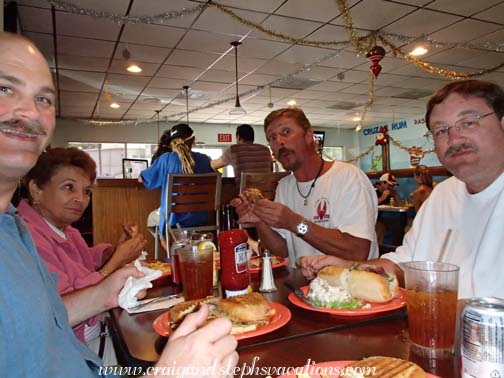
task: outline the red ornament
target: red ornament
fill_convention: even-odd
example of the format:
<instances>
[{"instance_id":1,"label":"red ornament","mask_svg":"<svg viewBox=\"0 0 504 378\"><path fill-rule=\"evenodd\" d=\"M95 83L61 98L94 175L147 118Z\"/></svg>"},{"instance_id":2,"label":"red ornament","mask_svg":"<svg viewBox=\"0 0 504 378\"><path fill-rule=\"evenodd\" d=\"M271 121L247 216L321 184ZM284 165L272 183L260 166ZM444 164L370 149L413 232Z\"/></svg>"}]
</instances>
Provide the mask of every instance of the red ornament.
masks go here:
<instances>
[{"instance_id":1,"label":"red ornament","mask_svg":"<svg viewBox=\"0 0 504 378\"><path fill-rule=\"evenodd\" d=\"M384 145L388 143L389 142L388 137L388 130L387 126L382 126L381 128L380 126L379 132L376 137L375 145Z\"/></svg>"},{"instance_id":2,"label":"red ornament","mask_svg":"<svg viewBox=\"0 0 504 378\"><path fill-rule=\"evenodd\" d=\"M370 71L374 74L375 78L377 78L382 68L379 62L382 60L386 53L385 49L382 46L376 45L366 54L366 56L368 60L371 64Z\"/></svg>"}]
</instances>

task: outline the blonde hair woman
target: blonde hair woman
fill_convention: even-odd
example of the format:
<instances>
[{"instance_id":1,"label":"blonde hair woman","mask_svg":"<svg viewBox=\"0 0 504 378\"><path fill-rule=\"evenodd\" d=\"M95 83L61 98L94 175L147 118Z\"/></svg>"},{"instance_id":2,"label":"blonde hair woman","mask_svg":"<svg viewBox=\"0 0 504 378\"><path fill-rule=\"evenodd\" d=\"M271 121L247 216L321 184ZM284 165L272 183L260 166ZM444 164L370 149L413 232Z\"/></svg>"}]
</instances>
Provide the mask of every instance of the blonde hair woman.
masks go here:
<instances>
[{"instance_id":1,"label":"blonde hair woman","mask_svg":"<svg viewBox=\"0 0 504 378\"><path fill-rule=\"evenodd\" d=\"M415 211L418 211L420 207L427 199L431 193L434 185L431 173L427 167L423 165L420 165L416 167L414 174L414 178L416 181L418 186L412 193L411 195Z\"/></svg>"},{"instance_id":2,"label":"blonde hair woman","mask_svg":"<svg viewBox=\"0 0 504 378\"><path fill-rule=\"evenodd\" d=\"M162 188L159 224L159 230L165 230L165 221L164 216L167 207L165 201L167 186L167 174L185 173L185 174L214 172L210 164L210 160L209 156L191 150L195 142L195 137L192 129L186 124L177 124L163 134L164 138L169 145L171 151L164 153L155 160L150 167L140 173L139 181L143 182L144 186L150 190ZM169 227L175 227L178 223L182 227L188 227L204 225L208 222L208 212L191 212L185 213L169 214Z\"/></svg>"}]
</instances>

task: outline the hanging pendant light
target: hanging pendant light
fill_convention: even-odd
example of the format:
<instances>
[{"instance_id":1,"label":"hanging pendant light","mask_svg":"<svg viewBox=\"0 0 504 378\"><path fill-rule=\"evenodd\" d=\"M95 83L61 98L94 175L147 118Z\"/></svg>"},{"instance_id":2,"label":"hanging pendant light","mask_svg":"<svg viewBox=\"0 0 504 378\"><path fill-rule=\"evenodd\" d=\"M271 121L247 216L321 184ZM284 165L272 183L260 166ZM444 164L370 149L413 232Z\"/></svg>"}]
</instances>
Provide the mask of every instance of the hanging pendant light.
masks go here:
<instances>
[{"instance_id":1,"label":"hanging pendant light","mask_svg":"<svg viewBox=\"0 0 504 378\"><path fill-rule=\"evenodd\" d=\"M270 108L273 108L274 106L273 102L272 101L272 90L270 85L269 90L269 100L270 100L268 104L266 105Z\"/></svg>"},{"instance_id":2,"label":"hanging pendant light","mask_svg":"<svg viewBox=\"0 0 504 378\"><path fill-rule=\"evenodd\" d=\"M247 114L246 110L240 105L238 82L238 56L237 49L241 44L241 42L237 41L233 41L235 42L231 42L231 44L234 48L235 54L235 70L236 90L235 107L230 110L229 113L231 115L243 115Z\"/></svg>"},{"instance_id":3,"label":"hanging pendant light","mask_svg":"<svg viewBox=\"0 0 504 378\"><path fill-rule=\"evenodd\" d=\"M188 91L190 88L189 86L185 85L183 88L185 92L186 108L186 122L188 126L189 124L189 98Z\"/></svg>"}]
</instances>

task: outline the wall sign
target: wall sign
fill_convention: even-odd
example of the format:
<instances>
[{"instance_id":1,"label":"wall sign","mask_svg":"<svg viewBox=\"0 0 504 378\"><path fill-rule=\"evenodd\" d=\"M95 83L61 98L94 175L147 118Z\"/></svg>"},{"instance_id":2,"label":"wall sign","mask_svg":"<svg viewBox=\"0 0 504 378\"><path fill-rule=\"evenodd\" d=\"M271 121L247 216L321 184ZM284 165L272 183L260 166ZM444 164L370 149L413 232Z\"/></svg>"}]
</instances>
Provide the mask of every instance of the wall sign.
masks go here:
<instances>
[{"instance_id":1,"label":"wall sign","mask_svg":"<svg viewBox=\"0 0 504 378\"><path fill-rule=\"evenodd\" d=\"M232 142L232 134L225 134L219 133L218 136L218 142L228 142L228 143Z\"/></svg>"}]
</instances>

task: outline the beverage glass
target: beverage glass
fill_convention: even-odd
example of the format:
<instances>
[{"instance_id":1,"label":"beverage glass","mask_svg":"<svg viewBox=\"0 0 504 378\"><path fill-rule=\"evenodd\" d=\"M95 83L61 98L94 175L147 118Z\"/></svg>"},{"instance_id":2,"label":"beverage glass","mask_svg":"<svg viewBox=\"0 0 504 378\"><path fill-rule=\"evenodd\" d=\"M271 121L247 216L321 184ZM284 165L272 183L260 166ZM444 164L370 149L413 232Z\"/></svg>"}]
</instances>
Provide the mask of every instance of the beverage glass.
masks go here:
<instances>
[{"instance_id":1,"label":"beverage glass","mask_svg":"<svg viewBox=\"0 0 504 378\"><path fill-rule=\"evenodd\" d=\"M198 250L197 246L185 246L177 250L177 253L179 257L183 291L185 300L189 300L203 298L213 293L213 248L211 247Z\"/></svg>"},{"instance_id":2,"label":"beverage glass","mask_svg":"<svg viewBox=\"0 0 504 378\"><path fill-rule=\"evenodd\" d=\"M459 267L451 264L427 261L416 261L401 264L405 275L405 281L408 317L408 325L412 351L422 356L429 357L445 357L453 354L457 308L457 303Z\"/></svg>"}]
</instances>

